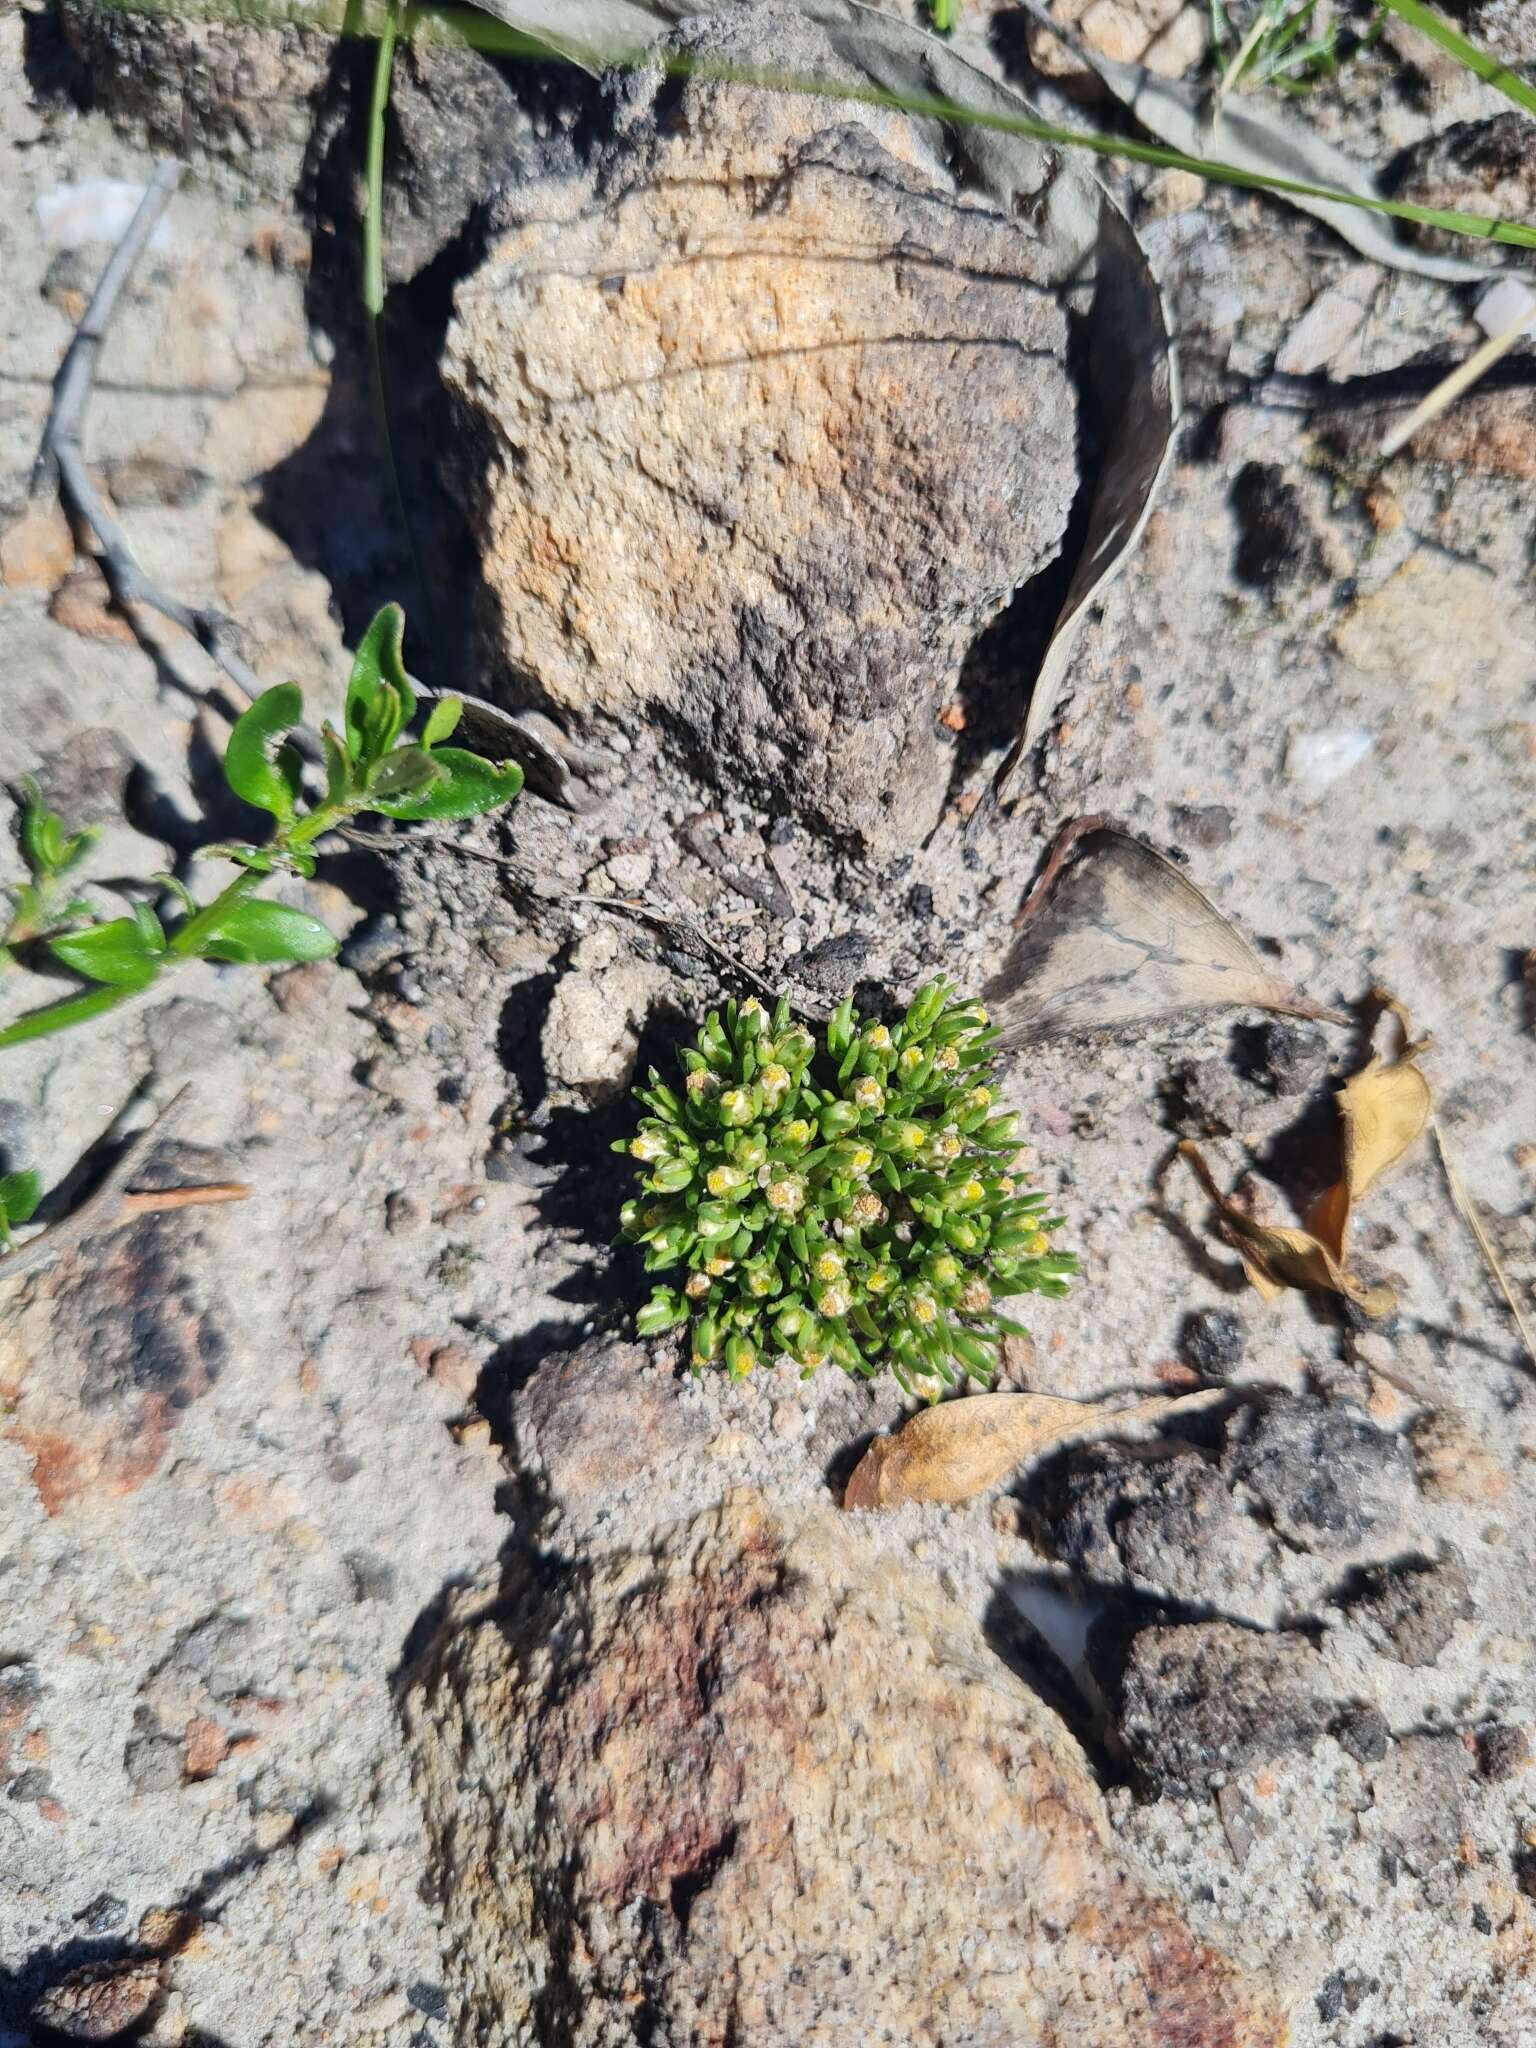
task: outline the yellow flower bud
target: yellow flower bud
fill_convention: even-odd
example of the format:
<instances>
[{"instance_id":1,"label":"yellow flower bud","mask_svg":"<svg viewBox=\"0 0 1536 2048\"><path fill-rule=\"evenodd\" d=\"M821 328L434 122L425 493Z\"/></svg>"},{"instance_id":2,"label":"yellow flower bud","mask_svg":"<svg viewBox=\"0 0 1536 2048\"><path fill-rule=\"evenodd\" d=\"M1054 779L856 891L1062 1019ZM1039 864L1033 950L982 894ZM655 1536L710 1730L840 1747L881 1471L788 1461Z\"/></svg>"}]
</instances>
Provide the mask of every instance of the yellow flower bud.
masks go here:
<instances>
[{"instance_id":1,"label":"yellow flower bud","mask_svg":"<svg viewBox=\"0 0 1536 2048\"><path fill-rule=\"evenodd\" d=\"M872 1111L878 1111L883 1107L885 1098L884 1091L879 1082L871 1076L862 1076L855 1084L852 1092L853 1098L860 1108Z\"/></svg>"},{"instance_id":2,"label":"yellow flower bud","mask_svg":"<svg viewBox=\"0 0 1536 2048\"><path fill-rule=\"evenodd\" d=\"M844 1264L842 1257L834 1251L829 1250L819 1254L813 1263L813 1272L816 1279L825 1282L835 1282L842 1275Z\"/></svg>"},{"instance_id":3,"label":"yellow flower bud","mask_svg":"<svg viewBox=\"0 0 1536 2048\"><path fill-rule=\"evenodd\" d=\"M911 1302L911 1312L915 1320L925 1326L935 1322L937 1315L937 1306L931 1297L924 1294L913 1295Z\"/></svg>"},{"instance_id":4,"label":"yellow flower bud","mask_svg":"<svg viewBox=\"0 0 1536 2048\"><path fill-rule=\"evenodd\" d=\"M658 1132L642 1131L630 1143L629 1150L631 1157L642 1162L654 1162L666 1156L667 1147L664 1140Z\"/></svg>"}]
</instances>

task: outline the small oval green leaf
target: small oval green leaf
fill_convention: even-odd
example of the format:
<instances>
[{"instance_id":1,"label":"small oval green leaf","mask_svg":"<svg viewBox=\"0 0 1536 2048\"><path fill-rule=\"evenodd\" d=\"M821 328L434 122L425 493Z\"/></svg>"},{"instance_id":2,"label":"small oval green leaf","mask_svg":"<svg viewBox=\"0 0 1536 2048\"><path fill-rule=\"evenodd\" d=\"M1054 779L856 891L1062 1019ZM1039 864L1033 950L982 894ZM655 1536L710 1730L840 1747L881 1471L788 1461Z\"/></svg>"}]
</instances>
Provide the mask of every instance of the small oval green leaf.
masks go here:
<instances>
[{"instance_id":1,"label":"small oval green leaf","mask_svg":"<svg viewBox=\"0 0 1536 2048\"><path fill-rule=\"evenodd\" d=\"M136 918L126 917L87 927L81 931L60 936L50 942L49 950L61 963L90 980L125 989L146 987L158 971L158 960Z\"/></svg>"},{"instance_id":2,"label":"small oval green leaf","mask_svg":"<svg viewBox=\"0 0 1536 2048\"><path fill-rule=\"evenodd\" d=\"M295 796L288 777L274 757L283 738L302 718L302 694L297 684L289 682L265 691L241 716L230 735L224 762L226 779L236 795L273 816L281 824L291 823L296 813Z\"/></svg>"},{"instance_id":3,"label":"small oval green leaf","mask_svg":"<svg viewBox=\"0 0 1536 2048\"><path fill-rule=\"evenodd\" d=\"M431 757L434 766L444 772L440 780L422 794L395 799L381 799L370 794L366 807L392 818L408 821L465 819L485 812L514 799L523 786L523 772L515 762L494 763L458 748L436 748Z\"/></svg>"},{"instance_id":4,"label":"small oval green leaf","mask_svg":"<svg viewBox=\"0 0 1536 2048\"><path fill-rule=\"evenodd\" d=\"M337 939L318 919L300 909L260 899L247 898L234 903L215 928L204 936L197 950L202 957L245 964L313 961L330 957L337 951Z\"/></svg>"}]
</instances>

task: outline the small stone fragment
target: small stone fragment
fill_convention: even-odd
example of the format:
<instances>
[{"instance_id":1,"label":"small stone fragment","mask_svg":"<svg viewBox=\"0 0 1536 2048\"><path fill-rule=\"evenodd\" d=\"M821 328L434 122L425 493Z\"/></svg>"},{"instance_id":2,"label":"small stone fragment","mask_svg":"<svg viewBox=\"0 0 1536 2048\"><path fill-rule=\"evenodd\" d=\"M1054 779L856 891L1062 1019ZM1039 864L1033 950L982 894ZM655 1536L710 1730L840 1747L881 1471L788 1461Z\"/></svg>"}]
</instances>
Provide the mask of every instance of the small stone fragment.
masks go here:
<instances>
[{"instance_id":1,"label":"small stone fragment","mask_svg":"<svg viewBox=\"0 0 1536 2048\"><path fill-rule=\"evenodd\" d=\"M1369 1566L1357 1574L1342 1603L1350 1619L1379 1652L1404 1665L1422 1668L1432 1666L1452 1637L1457 1623L1471 1614L1472 1606L1466 1572L1454 1557L1439 1563L1420 1558L1394 1564Z\"/></svg>"},{"instance_id":2,"label":"small stone fragment","mask_svg":"<svg viewBox=\"0 0 1536 2048\"><path fill-rule=\"evenodd\" d=\"M385 1201L385 1223L387 1231L393 1235L411 1234L425 1227L430 1219L430 1212L427 1203L413 1191L405 1189L391 1190Z\"/></svg>"},{"instance_id":3,"label":"small stone fragment","mask_svg":"<svg viewBox=\"0 0 1536 2048\"><path fill-rule=\"evenodd\" d=\"M81 563L65 577L55 590L49 606L49 615L56 623L81 636L96 641L132 645L136 638L132 623L115 605L103 572L95 562Z\"/></svg>"},{"instance_id":4,"label":"small stone fragment","mask_svg":"<svg viewBox=\"0 0 1536 2048\"><path fill-rule=\"evenodd\" d=\"M1479 1771L1484 1778L1493 1783L1505 1782L1526 1768L1531 1761L1532 1749L1527 1731L1521 1726L1504 1723L1492 1723L1479 1730L1477 1740Z\"/></svg>"},{"instance_id":5,"label":"small stone fragment","mask_svg":"<svg viewBox=\"0 0 1536 2048\"><path fill-rule=\"evenodd\" d=\"M1393 1744L1387 1757L1372 1775L1371 1825L1403 1858L1410 1868L1421 1875L1456 1860L1464 1828L1463 1816L1476 1765L1459 1732L1409 1734Z\"/></svg>"},{"instance_id":6,"label":"small stone fragment","mask_svg":"<svg viewBox=\"0 0 1536 2048\"><path fill-rule=\"evenodd\" d=\"M1349 1551L1368 1537L1379 1540L1395 1529L1413 1498L1413 1472L1401 1445L1357 1412L1305 1395L1278 1397L1264 1405L1242 1411L1229 1427L1223 1470L1231 1483L1247 1486L1285 1539L1323 1555Z\"/></svg>"},{"instance_id":7,"label":"small stone fragment","mask_svg":"<svg viewBox=\"0 0 1536 2048\"><path fill-rule=\"evenodd\" d=\"M1362 729L1319 729L1294 735L1288 744L1285 761L1287 777L1319 796L1364 760L1375 745L1374 734Z\"/></svg>"},{"instance_id":8,"label":"small stone fragment","mask_svg":"<svg viewBox=\"0 0 1536 2048\"><path fill-rule=\"evenodd\" d=\"M1422 1491L1432 1499L1463 1505L1491 1504L1501 1499L1509 1488L1509 1475L1478 1438L1458 1411L1442 1407L1420 1417L1410 1433Z\"/></svg>"},{"instance_id":9,"label":"small stone fragment","mask_svg":"<svg viewBox=\"0 0 1536 2048\"><path fill-rule=\"evenodd\" d=\"M195 1716L189 1720L183 1733L183 1776L187 1782L197 1782L212 1776L228 1754L229 1736L219 1722L208 1716Z\"/></svg>"},{"instance_id":10,"label":"small stone fragment","mask_svg":"<svg viewBox=\"0 0 1536 2048\"><path fill-rule=\"evenodd\" d=\"M1067 1453L1025 1496L1024 1509L1040 1547L1092 1583L1111 1584L1132 1580L1172 1597L1229 1608L1247 1605L1266 1557L1266 1537L1235 1501L1219 1470L1199 1454L1158 1455L1122 1447L1100 1446Z\"/></svg>"},{"instance_id":11,"label":"small stone fragment","mask_svg":"<svg viewBox=\"0 0 1536 2048\"><path fill-rule=\"evenodd\" d=\"M1228 806L1213 804L1200 806L1177 805L1172 812L1172 822L1180 844L1191 844L1210 850L1219 849L1231 840L1235 816Z\"/></svg>"},{"instance_id":12,"label":"small stone fragment","mask_svg":"<svg viewBox=\"0 0 1536 2048\"><path fill-rule=\"evenodd\" d=\"M1239 1134L1248 1129L1263 1100L1252 1084L1234 1070L1227 1058L1215 1056L1188 1065L1179 1072L1176 1083L1181 1110L1176 1125L1185 1136L1223 1136Z\"/></svg>"},{"instance_id":13,"label":"small stone fragment","mask_svg":"<svg viewBox=\"0 0 1536 2048\"><path fill-rule=\"evenodd\" d=\"M1276 1096L1284 1098L1306 1093L1319 1085L1327 1072L1330 1054L1327 1042L1318 1026L1288 1019L1272 1018L1258 1028L1259 1066L1261 1077Z\"/></svg>"},{"instance_id":14,"label":"small stone fragment","mask_svg":"<svg viewBox=\"0 0 1536 2048\"><path fill-rule=\"evenodd\" d=\"M159 1960L129 1959L85 1964L43 1993L31 2010L32 2024L67 2042L105 2042L117 2039L146 2020L162 1989L163 1970Z\"/></svg>"},{"instance_id":15,"label":"small stone fragment","mask_svg":"<svg viewBox=\"0 0 1536 2048\"><path fill-rule=\"evenodd\" d=\"M568 971L555 987L540 1035L546 1069L551 1077L598 1103L622 1094L632 1078L640 1030L660 983L655 971L636 961L626 961L592 972Z\"/></svg>"},{"instance_id":16,"label":"small stone fragment","mask_svg":"<svg viewBox=\"0 0 1536 2048\"><path fill-rule=\"evenodd\" d=\"M1379 1709L1371 1704L1351 1704L1331 1723L1329 1731L1344 1750L1357 1761L1362 1763L1378 1761L1386 1754L1391 1738L1387 1722Z\"/></svg>"},{"instance_id":17,"label":"small stone fragment","mask_svg":"<svg viewBox=\"0 0 1536 2048\"><path fill-rule=\"evenodd\" d=\"M1323 1697L1324 1675L1316 1651L1299 1635L1263 1633L1221 1621L1144 1628L1134 1636L1119 1684L1116 1726L1142 1787L1154 1796L1194 1797L1208 1793L1231 1774L1297 1749L1309 1748L1334 1717L1337 1705Z\"/></svg>"},{"instance_id":18,"label":"small stone fragment","mask_svg":"<svg viewBox=\"0 0 1536 2048\"><path fill-rule=\"evenodd\" d=\"M1219 1308L1204 1308L1186 1314L1179 1336L1179 1354L1203 1379L1218 1380L1226 1379L1242 1361L1245 1345L1245 1329L1241 1318L1235 1311Z\"/></svg>"}]
</instances>

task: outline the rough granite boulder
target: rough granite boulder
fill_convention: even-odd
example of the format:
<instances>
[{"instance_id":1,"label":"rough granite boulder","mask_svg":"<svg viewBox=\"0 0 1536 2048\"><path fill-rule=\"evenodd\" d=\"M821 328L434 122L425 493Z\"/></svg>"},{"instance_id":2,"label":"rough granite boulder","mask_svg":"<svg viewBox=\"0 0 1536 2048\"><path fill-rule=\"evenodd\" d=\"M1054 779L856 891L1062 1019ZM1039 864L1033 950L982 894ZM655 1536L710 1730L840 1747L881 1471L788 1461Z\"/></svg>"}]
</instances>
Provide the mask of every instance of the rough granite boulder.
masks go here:
<instances>
[{"instance_id":1,"label":"rough granite boulder","mask_svg":"<svg viewBox=\"0 0 1536 2048\"><path fill-rule=\"evenodd\" d=\"M1066 367L1067 323L1032 228L958 192L906 117L806 96L662 75L658 67L616 84L612 131L581 176L544 179L513 193L484 262L459 288L443 366L463 424L446 457L481 548L487 657L507 685L594 729L657 726L706 777L876 846L916 843L941 812L956 735L938 714L955 700L967 650L1014 593L1058 554L1077 483L1075 391ZM678 32L691 59L834 78L848 75L821 29L781 0L711 16Z\"/></svg>"},{"instance_id":2,"label":"rough granite boulder","mask_svg":"<svg viewBox=\"0 0 1536 2048\"><path fill-rule=\"evenodd\" d=\"M457 2037L495 2048L620 2048L620 2044L813 2048L832 2043L942 2041L949 2048L1281 2048L1288 2027L1273 1998L1196 1938L1172 1906L1136 1879L1110 1841L1096 1784L1063 1724L988 1649L973 1623L850 1521L819 1510L786 1527L755 1493L739 1492L693 1520L658 1529L648 1548L589 1561L529 1561L493 1598L460 1595L411 1676L403 1704L445 1920Z\"/></svg>"}]
</instances>

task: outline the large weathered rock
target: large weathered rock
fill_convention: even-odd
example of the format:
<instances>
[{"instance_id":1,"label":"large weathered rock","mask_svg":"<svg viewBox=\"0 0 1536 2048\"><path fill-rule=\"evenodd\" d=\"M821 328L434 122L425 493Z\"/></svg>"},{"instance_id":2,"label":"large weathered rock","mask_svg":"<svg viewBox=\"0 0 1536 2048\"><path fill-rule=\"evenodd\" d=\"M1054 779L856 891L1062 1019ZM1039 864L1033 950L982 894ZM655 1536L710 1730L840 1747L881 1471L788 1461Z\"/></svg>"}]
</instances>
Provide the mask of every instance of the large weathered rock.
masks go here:
<instances>
[{"instance_id":1,"label":"large weathered rock","mask_svg":"<svg viewBox=\"0 0 1536 2048\"><path fill-rule=\"evenodd\" d=\"M1279 2048L1287 2029L1272 1999L1194 1937L1170 1904L1142 1887L1110 1844L1096 1788L1070 1735L988 1649L970 1620L879 1552L866 1533L827 1512L785 1529L754 1495L734 1494L717 1510L658 1532L650 1549L527 1574L495 1605L460 1600L417 1671L405 1707L450 1940L459 2036L496 2048L618 2048L625 2043L802 2048L831 2043L944 2041L946 2047Z\"/></svg>"},{"instance_id":2,"label":"large weathered rock","mask_svg":"<svg viewBox=\"0 0 1536 2048\"><path fill-rule=\"evenodd\" d=\"M1065 367L1066 325L1031 228L956 192L904 117L800 95L664 77L657 70L619 87L613 137L584 178L545 181L515 196L521 211L459 291L444 366L466 430L449 457L480 538L488 601L482 614L493 662L577 719L659 725L733 793L745 788L843 832L910 845L939 815L954 736L938 719L976 634L1058 550L1077 482L1074 391ZM833 78L847 76L823 32L781 1L713 16L680 32L696 58Z\"/></svg>"}]
</instances>

